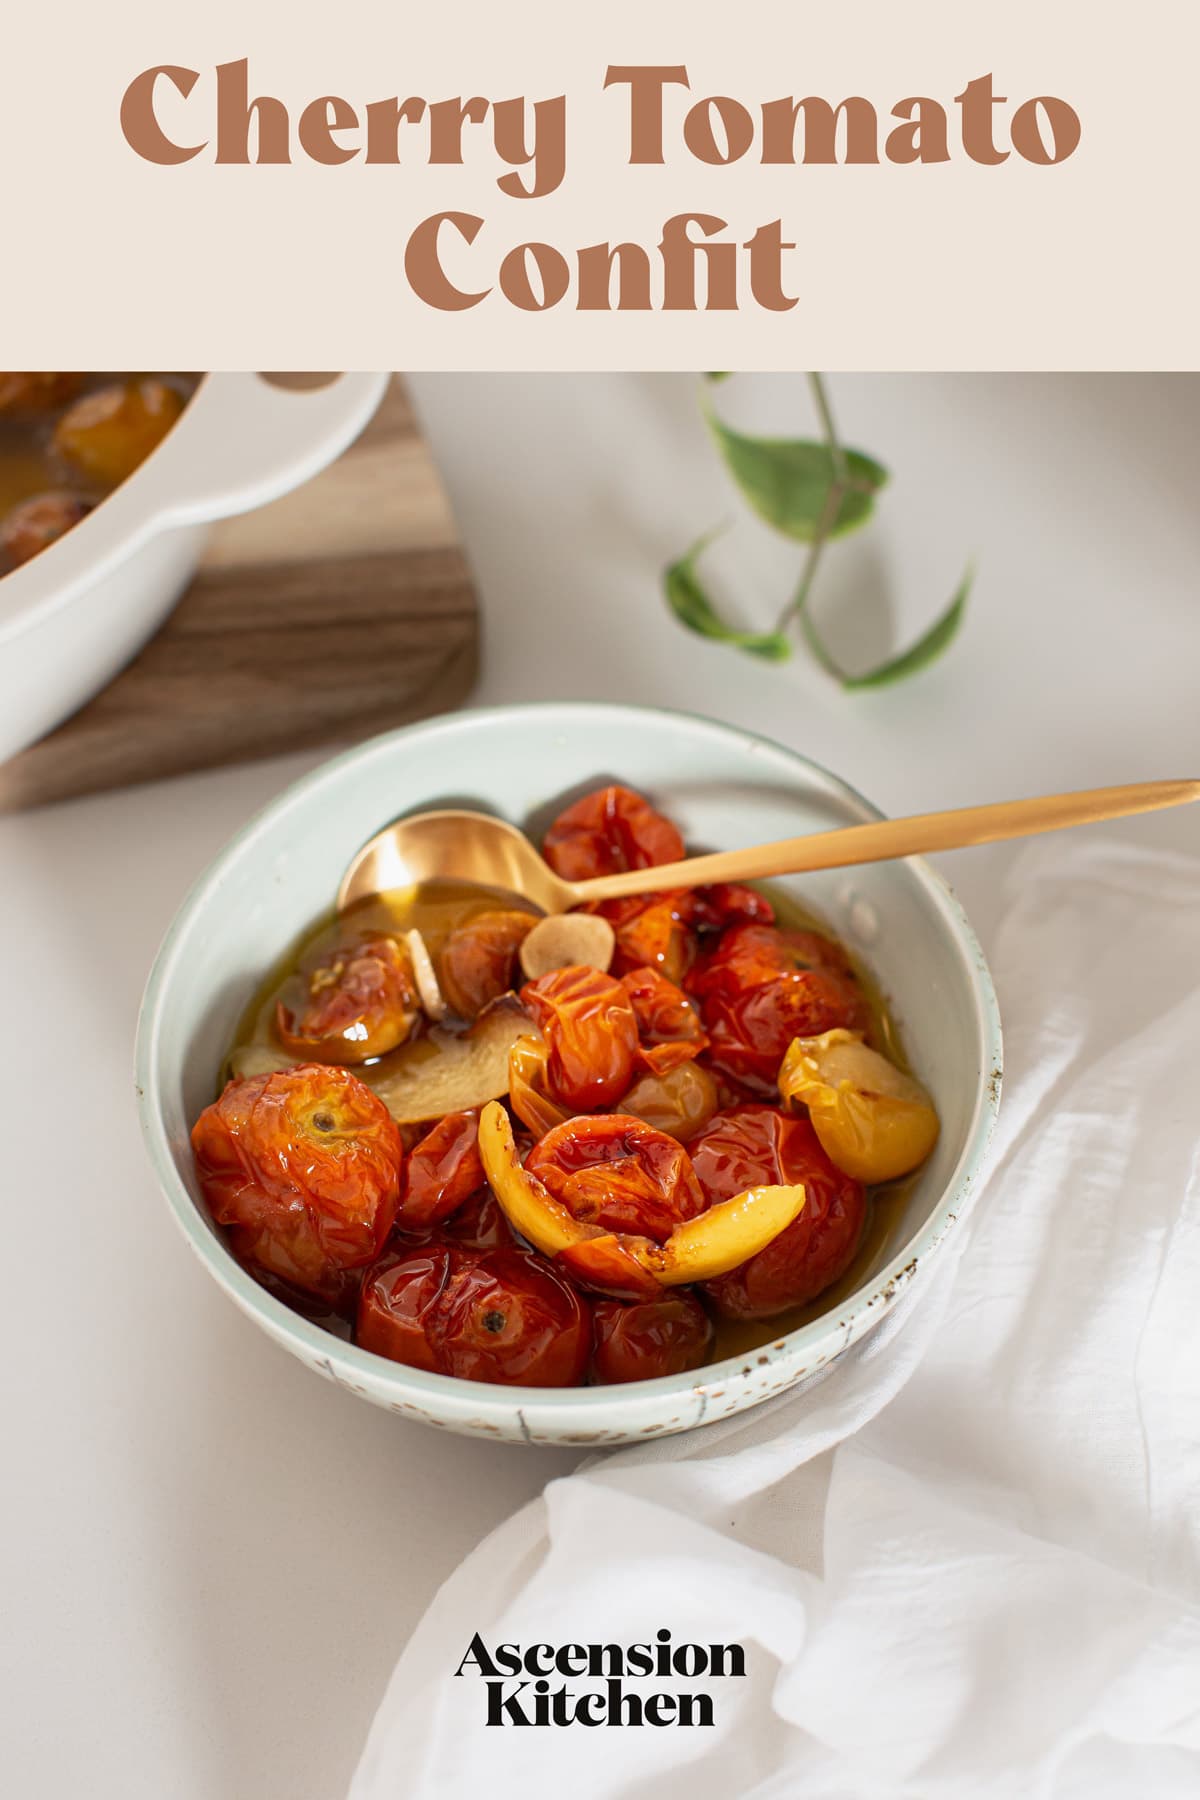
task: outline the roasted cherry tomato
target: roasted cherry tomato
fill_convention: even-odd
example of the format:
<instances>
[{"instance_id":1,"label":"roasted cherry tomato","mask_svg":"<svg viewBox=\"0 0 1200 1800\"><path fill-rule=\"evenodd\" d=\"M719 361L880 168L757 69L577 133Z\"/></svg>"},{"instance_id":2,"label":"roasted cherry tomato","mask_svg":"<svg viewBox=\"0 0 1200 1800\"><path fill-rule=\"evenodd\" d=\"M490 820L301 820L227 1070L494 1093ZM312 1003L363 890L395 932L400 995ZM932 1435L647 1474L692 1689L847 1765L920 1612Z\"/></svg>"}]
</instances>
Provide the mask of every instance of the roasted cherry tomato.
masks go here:
<instances>
[{"instance_id":1,"label":"roasted cherry tomato","mask_svg":"<svg viewBox=\"0 0 1200 1800\"><path fill-rule=\"evenodd\" d=\"M707 1047L708 1041L695 1006L681 989L652 968L639 968L622 977L621 984L630 998L639 1026L639 1061L654 1073L664 1073L694 1058Z\"/></svg>"},{"instance_id":2,"label":"roasted cherry tomato","mask_svg":"<svg viewBox=\"0 0 1200 1800\"><path fill-rule=\"evenodd\" d=\"M509 1057L509 1087L508 1100L511 1110L535 1140L571 1116L571 1110L556 1101L550 1091L548 1069L550 1053L548 1045L543 1039L529 1035L518 1039L511 1049Z\"/></svg>"},{"instance_id":3,"label":"roasted cherry tomato","mask_svg":"<svg viewBox=\"0 0 1200 1800\"><path fill-rule=\"evenodd\" d=\"M678 1291L655 1299L630 1303L601 1297L593 1302L594 1343L591 1368L592 1378L598 1384L619 1383L676 1374L701 1366L709 1354L714 1336L713 1324L701 1304L689 1293Z\"/></svg>"},{"instance_id":4,"label":"roasted cherry tomato","mask_svg":"<svg viewBox=\"0 0 1200 1800\"><path fill-rule=\"evenodd\" d=\"M742 922L773 924L775 917L774 908L766 897L748 886L732 883L721 883L692 889L692 921L700 930L708 932L723 930L731 924Z\"/></svg>"},{"instance_id":5,"label":"roasted cherry tomato","mask_svg":"<svg viewBox=\"0 0 1200 1800\"><path fill-rule=\"evenodd\" d=\"M363 1284L355 1338L367 1349L409 1365L467 1379L511 1385L568 1386L581 1380L591 1348L590 1314L583 1298L540 1257L514 1249L478 1253L443 1244L382 1259Z\"/></svg>"},{"instance_id":6,"label":"roasted cherry tomato","mask_svg":"<svg viewBox=\"0 0 1200 1800\"><path fill-rule=\"evenodd\" d=\"M522 987L520 997L541 1028L549 1048L547 1080L552 1098L581 1112L611 1106L630 1085L638 1046L638 1023L628 995L617 979L589 967L574 966L552 972Z\"/></svg>"},{"instance_id":7,"label":"roasted cherry tomato","mask_svg":"<svg viewBox=\"0 0 1200 1800\"><path fill-rule=\"evenodd\" d=\"M680 889L660 894L627 897L599 903L597 909L612 925L616 941L611 971L619 977L640 967L651 967L676 984L682 982L697 956L699 940L693 925L692 891Z\"/></svg>"},{"instance_id":8,"label":"roasted cherry tomato","mask_svg":"<svg viewBox=\"0 0 1200 1800\"><path fill-rule=\"evenodd\" d=\"M685 1151L676 1140L629 1115L609 1114L574 1118L546 1134L533 1148L524 1167L579 1221L621 1233L631 1233L663 1242L675 1225L704 1211L707 1202Z\"/></svg>"},{"instance_id":9,"label":"roasted cherry tomato","mask_svg":"<svg viewBox=\"0 0 1200 1800\"><path fill-rule=\"evenodd\" d=\"M376 933L330 952L313 968L300 977L305 994L295 1007L277 1003L276 1031L281 1043L291 1052L314 1060L354 1064L385 1054L407 1040L422 1013L408 950L396 938Z\"/></svg>"},{"instance_id":10,"label":"roasted cherry tomato","mask_svg":"<svg viewBox=\"0 0 1200 1800\"><path fill-rule=\"evenodd\" d=\"M82 519L91 509L90 503L78 496L64 491L51 491L31 498L13 507L0 525L0 561L6 559L14 565L21 565L46 548Z\"/></svg>"},{"instance_id":11,"label":"roasted cherry tomato","mask_svg":"<svg viewBox=\"0 0 1200 1800\"><path fill-rule=\"evenodd\" d=\"M483 1186L438 1227L444 1240L462 1247L481 1251L517 1247L517 1239L491 1187Z\"/></svg>"},{"instance_id":12,"label":"roasted cherry tomato","mask_svg":"<svg viewBox=\"0 0 1200 1800\"><path fill-rule=\"evenodd\" d=\"M513 988L520 944L538 922L536 914L512 910L496 910L479 913L451 931L438 959L438 976L443 995L453 1011L464 1019L474 1019L491 1001Z\"/></svg>"},{"instance_id":13,"label":"roasted cherry tomato","mask_svg":"<svg viewBox=\"0 0 1200 1800\"><path fill-rule=\"evenodd\" d=\"M0 373L0 414L14 412L45 412L64 404L72 398L82 383L83 377L80 373L19 373Z\"/></svg>"},{"instance_id":14,"label":"roasted cherry tomato","mask_svg":"<svg viewBox=\"0 0 1200 1800\"><path fill-rule=\"evenodd\" d=\"M407 1160L397 1222L400 1227L407 1230L432 1227L448 1217L486 1183L478 1146L478 1110L448 1113L418 1141Z\"/></svg>"},{"instance_id":15,"label":"roasted cherry tomato","mask_svg":"<svg viewBox=\"0 0 1200 1800\"><path fill-rule=\"evenodd\" d=\"M176 389L158 379L144 378L105 387L83 396L61 417L54 434L54 450L101 487L115 487L137 468L164 437L184 408L184 399Z\"/></svg>"},{"instance_id":16,"label":"roasted cherry tomato","mask_svg":"<svg viewBox=\"0 0 1200 1800\"><path fill-rule=\"evenodd\" d=\"M201 1189L215 1221L228 1229L233 1250L240 1257L314 1293L328 1294L344 1271L369 1262L380 1250L393 1221L399 1197L403 1155L398 1129L382 1101L346 1069L306 1063L286 1071L229 1082L219 1100L205 1109L192 1130L192 1142Z\"/></svg>"},{"instance_id":17,"label":"roasted cherry tomato","mask_svg":"<svg viewBox=\"0 0 1200 1800\"><path fill-rule=\"evenodd\" d=\"M868 1023L868 1009L845 953L831 940L811 931L784 931L773 926L750 923L731 926L688 978L688 990L700 1002L703 1021L710 1039L710 1060L713 1068L754 1092L774 1095L780 1064L792 1038L813 1036L838 1027L860 1029Z\"/></svg>"},{"instance_id":18,"label":"roasted cherry tomato","mask_svg":"<svg viewBox=\"0 0 1200 1800\"><path fill-rule=\"evenodd\" d=\"M662 1074L650 1072L640 1075L620 1101L621 1109L684 1143L688 1142L717 1111L719 1103L717 1085L712 1073L696 1061L688 1061Z\"/></svg>"},{"instance_id":19,"label":"roasted cherry tomato","mask_svg":"<svg viewBox=\"0 0 1200 1800\"><path fill-rule=\"evenodd\" d=\"M570 806L552 824L543 841L544 858L557 873L568 881L580 881L606 874L643 869L683 859L685 844L675 825L654 810L644 798L628 788L616 785L592 792Z\"/></svg>"},{"instance_id":20,"label":"roasted cherry tomato","mask_svg":"<svg viewBox=\"0 0 1200 1800\"><path fill-rule=\"evenodd\" d=\"M864 1187L833 1166L807 1120L791 1117L776 1108L755 1105L716 1115L688 1146L693 1166L710 1204L714 1204L759 1185L804 1184L806 1201L799 1217L756 1255L732 1271L706 1284L706 1291L721 1312L736 1318L765 1317L812 1300L846 1271L858 1247L867 1213Z\"/></svg>"}]
</instances>

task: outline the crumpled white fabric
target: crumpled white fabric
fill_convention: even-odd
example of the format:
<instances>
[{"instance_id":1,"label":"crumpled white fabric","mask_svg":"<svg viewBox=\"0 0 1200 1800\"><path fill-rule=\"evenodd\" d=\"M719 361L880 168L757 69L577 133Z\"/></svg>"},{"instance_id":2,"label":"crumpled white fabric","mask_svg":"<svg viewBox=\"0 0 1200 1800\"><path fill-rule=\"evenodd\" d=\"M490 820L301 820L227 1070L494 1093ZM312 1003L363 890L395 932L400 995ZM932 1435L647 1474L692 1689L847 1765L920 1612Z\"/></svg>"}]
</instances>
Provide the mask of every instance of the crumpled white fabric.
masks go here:
<instances>
[{"instance_id":1,"label":"crumpled white fabric","mask_svg":"<svg viewBox=\"0 0 1200 1800\"><path fill-rule=\"evenodd\" d=\"M400 1658L353 1781L350 1800L496 1800L563 1789L574 1800L662 1800L664 1776L678 1776L690 1800L874 1800L878 1796L933 1800L1193 1800L1200 1791L1200 1171L1197 1066L1200 1025L1200 862L1095 842L1033 844L1013 863L991 959L1006 1027L1006 1092L988 1176L970 1220L926 1281L818 1387L696 1433L608 1454L558 1482L485 1541L444 1586ZM485 1729L482 1682L452 1677L475 1631L494 1643L649 1642L662 1625L679 1641L745 1643L748 1678L712 1681L712 1729Z\"/></svg>"}]
</instances>

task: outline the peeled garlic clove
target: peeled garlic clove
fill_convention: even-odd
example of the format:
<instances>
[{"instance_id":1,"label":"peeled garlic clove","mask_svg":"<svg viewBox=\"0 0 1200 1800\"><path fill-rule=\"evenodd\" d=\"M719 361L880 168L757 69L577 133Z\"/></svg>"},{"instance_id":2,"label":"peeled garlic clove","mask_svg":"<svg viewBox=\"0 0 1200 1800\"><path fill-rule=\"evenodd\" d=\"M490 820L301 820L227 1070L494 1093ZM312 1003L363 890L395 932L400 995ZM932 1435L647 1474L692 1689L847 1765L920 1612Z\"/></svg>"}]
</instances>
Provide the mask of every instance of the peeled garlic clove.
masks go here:
<instances>
[{"instance_id":1,"label":"peeled garlic clove","mask_svg":"<svg viewBox=\"0 0 1200 1800\"><path fill-rule=\"evenodd\" d=\"M435 1022L442 1020L448 1010L440 989L433 963L420 931L414 928L404 934L422 1007L428 1017Z\"/></svg>"},{"instance_id":2,"label":"peeled garlic clove","mask_svg":"<svg viewBox=\"0 0 1200 1800\"><path fill-rule=\"evenodd\" d=\"M609 921L597 914L573 913L551 916L540 920L524 939L519 952L521 966L527 978L533 980L558 969L573 966L585 966L608 972L615 949L615 934Z\"/></svg>"},{"instance_id":3,"label":"peeled garlic clove","mask_svg":"<svg viewBox=\"0 0 1200 1800\"><path fill-rule=\"evenodd\" d=\"M778 1080L783 1101L805 1105L818 1140L831 1160L844 1173L868 1185L892 1180L915 1169L931 1152L939 1134L939 1121L930 1097L918 1082L864 1043L857 1033L836 1029L819 1036L794 1040L786 1053Z\"/></svg>"},{"instance_id":4,"label":"peeled garlic clove","mask_svg":"<svg viewBox=\"0 0 1200 1800\"><path fill-rule=\"evenodd\" d=\"M510 1051L517 1040L531 1031L530 1020L513 995L507 995L489 1004L465 1034L436 1025L424 1036L406 1044L376 1065L360 1066L359 1075L379 1095L398 1124L421 1123L453 1112L474 1110L508 1092Z\"/></svg>"}]
</instances>

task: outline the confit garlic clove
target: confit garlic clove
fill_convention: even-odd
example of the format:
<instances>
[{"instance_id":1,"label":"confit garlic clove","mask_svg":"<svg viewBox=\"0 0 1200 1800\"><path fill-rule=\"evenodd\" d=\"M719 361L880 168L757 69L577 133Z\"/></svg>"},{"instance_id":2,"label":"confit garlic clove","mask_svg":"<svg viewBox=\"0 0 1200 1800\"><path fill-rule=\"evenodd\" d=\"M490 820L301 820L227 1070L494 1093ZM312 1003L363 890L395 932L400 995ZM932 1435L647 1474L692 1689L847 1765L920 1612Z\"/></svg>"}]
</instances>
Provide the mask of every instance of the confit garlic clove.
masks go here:
<instances>
[{"instance_id":1,"label":"confit garlic clove","mask_svg":"<svg viewBox=\"0 0 1200 1800\"><path fill-rule=\"evenodd\" d=\"M817 1138L830 1159L844 1174L870 1185L895 1179L914 1170L931 1152L939 1134L939 1121L930 1097L919 1083L864 1043L860 1034L838 1029L814 1037L793 1039L780 1068L779 1087L783 1101L806 1106Z\"/></svg>"},{"instance_id":2,"label":"confit garlic clove","mask_svg":"<svg viewBox=\"0 0 1200 1800\"><path fill-rule=\"evenodd\" d=\"M447 1006L439 985L433 963L420 931L414 928L406 932L404 936L412 964L414 977L422 1007L429 1019L434 1022L439 1022L445 1017Z\"/></svg>"},{"instance_id":3,"label":"confit garlic clove","mask_svg":"<svg viewBox=\"0 0 1200 1800\"><path fill-rule=\"evenodd\" d=\"M521 967L527 979L533 980L563 967L584 966L608 972L615 950L615 935L611 924L598 914L571 913L551 916L540 920L524 939L519 952Z\"/></svg>"}]
</instances>

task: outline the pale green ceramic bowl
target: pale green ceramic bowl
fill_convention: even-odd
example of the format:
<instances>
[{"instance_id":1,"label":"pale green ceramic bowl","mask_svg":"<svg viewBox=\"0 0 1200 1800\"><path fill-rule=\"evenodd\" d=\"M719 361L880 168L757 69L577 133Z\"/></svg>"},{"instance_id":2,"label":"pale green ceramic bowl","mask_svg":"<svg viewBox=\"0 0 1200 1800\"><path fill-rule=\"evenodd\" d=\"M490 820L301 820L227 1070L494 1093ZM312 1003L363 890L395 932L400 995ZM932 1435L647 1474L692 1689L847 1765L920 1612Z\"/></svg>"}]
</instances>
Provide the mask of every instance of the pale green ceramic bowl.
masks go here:
<instances>
[{"instance_id":1,"label":"pale green ceramic bowl","mask_svg":"<svg viewBox=\"0 0 1200 1800\"><path fill-rule=\"evenodd\" d=\"M345 863L372 833L403 812L447 805L477 806L539 828L568 793L615 778L646 792L698 847L732 848L880 816L869 803L825 770L781 746L699 717L622 705L553 703L467 712L391 733L335 758L283 794L233 840L186 898L158 954L144 999L137 1044L137 1095L147 1148L170 1210L209 1274L266 1333L320 1374L379 1406L459 1432L534 1443L609 1444L687 1430L814 1379L884 1317L906 1285L921 1278L968 1207L998 1104L1002 1040L994 991L982 953L961 908L941 878L919 859L801 878L795 889L869 963L888 996L913 1063L935 1097L943 1125L939 1144L909 1194L897 1229L855 1291L818 1319L754 1352L684 1375L622 1386L556 1390L506 1388L440 1377L395 1364L330 1336L271 1298L235 1261L203 1211L189 1150L189 1126L212 1095L219 1065L247 1000L284 949L327 910Z\"/></svg>"}]
</instances>

